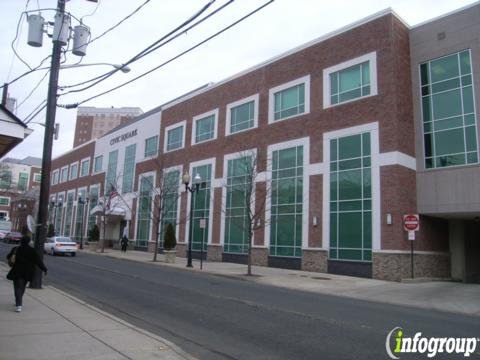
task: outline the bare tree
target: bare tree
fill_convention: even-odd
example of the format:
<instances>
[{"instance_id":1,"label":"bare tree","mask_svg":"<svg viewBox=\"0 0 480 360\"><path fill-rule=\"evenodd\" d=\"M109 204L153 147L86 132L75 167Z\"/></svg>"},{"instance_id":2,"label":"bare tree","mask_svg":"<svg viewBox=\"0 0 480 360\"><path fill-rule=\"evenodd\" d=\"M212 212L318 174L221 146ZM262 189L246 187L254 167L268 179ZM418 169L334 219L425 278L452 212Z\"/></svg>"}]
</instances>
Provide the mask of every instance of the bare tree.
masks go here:
<instances>
[{"instance_id":1,"label":"bare tree","mask_svg":"<svg viewBox=\"0 0 480 360\"><path fill-rule=\"evenodd\" d=\"M150 212L150 219L157 224L157 230L154 249L153 262L157 261L157 257L159 246L159 239L165 232L163 228L167 226L166 221L170 219L173 226L179 224L183 221L177 218L176 213L177 208L179 205L178 201L181 196L180 186L181 174L179 169L172 168L170 169L164 169L162 161L157 159L156 164L156 168L159 169L159 186L155 188L154 184L150 183L152 194L154 198L153 203L153 208ZM174 216L169 216L172 212L176 212Z\"/></svg>"},{"instance_id":2,"label":"bare tree","mask_svg":"<svg viewBox=\"0 0 480 360\"><path fill-rule=\"evenodd\" d=\"M265 219L264 215L271 196L270 186L266 178L266 172L259 172L259 164L266 163L265 159L261 158L255 150L247 150L238 154L234 159L229 160L227 167L227 180L224 186L226 195L225 198L225 206L223 210L225 217L225 224L233 225L246 236L247 244L247 275L252 275L252 250L254 234L256 230L264 228L270 224L270 219Z\"/></svg>"}]
</instances>

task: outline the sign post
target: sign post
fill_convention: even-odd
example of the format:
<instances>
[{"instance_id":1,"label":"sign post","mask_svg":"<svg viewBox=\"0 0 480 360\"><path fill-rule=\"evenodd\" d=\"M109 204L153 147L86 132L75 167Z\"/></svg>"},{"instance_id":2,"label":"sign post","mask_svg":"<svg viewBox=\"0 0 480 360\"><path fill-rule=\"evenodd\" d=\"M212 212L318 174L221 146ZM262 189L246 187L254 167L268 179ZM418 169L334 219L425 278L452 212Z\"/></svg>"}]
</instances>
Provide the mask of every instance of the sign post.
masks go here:
<instances>
[{"instance_id":1,"label":"sign post","mask_svg":"<svg viewBox=\"0 0 480 360\"><path fill-rule=\"evenodd\" d=\"M409 214L403 216L403 224L404 228L408 233L408 240L410 240L411 246L411 277L413 280L414 276L414 257L413 259L414 248L415 232L420 230L419 229L419 215L417 214Z\"/></svg>"},{"instance_id":2,"label":"sign post","mask_svg":"<svg viewBox=\"0 0 480 360\"><path fill-rule=\"evenodd\" d=\"M201 230L202 228L202 237L201 246L200 263L200 269L203 269L203 254L204 242L204 238L206 226L206 218L201 218L199 221L199 226Z\"/></svg>"}]
</instances>

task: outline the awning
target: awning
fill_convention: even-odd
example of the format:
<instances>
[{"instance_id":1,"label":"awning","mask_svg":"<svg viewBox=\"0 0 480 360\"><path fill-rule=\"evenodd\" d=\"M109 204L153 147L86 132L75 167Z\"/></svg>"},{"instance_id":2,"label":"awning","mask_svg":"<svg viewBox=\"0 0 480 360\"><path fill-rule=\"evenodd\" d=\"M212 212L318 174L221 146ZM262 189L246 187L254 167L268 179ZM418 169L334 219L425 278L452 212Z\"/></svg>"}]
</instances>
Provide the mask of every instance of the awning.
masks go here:
<instances>
[{"instance_id":1,"label":"awning","mask_svg":"<svg viewBox=\"0 0 480 360\"><path fill-rule=\"evenodd\" d=\"M106 216L120 216L124 218L126 220L130 220L130 212L122 206L118 205L116 205L106 210L105 213ZM92 215L103 215L103 209L101 205L97 205L91 209L89 214Z\"/></svg>"}]
</instances>

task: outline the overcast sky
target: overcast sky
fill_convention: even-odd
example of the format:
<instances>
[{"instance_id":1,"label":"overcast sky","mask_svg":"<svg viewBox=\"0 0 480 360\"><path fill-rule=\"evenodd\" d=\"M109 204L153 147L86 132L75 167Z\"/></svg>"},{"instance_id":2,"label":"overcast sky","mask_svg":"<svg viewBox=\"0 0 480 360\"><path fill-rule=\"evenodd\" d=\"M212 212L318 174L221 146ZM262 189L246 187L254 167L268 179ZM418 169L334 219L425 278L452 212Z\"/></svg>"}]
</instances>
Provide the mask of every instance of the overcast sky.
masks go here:
<instances>
[{"instance_id":1,"label":"overcast sky","mask_svg":"<svg viewBox=\"0 0 480 360\"><path fill-rule=\"evenodd\" d=\"M206 83L219 81L311 40L390 7L408 24L412 26L473 3L472 0L339 0L332 1L314 0L276 0L269 5L243 22L193 51L143 78L121 89L83 104L83 106L112 107L137 106L145 112ZM144 7L114 30L88 46L86 56L82 59L83 64L102 62L119 64L126 61L186 20L206 4L209 0L151 0ZM75 103L97 94L138 75L169 59L206 38L268 1L266 0L236 0L222 11L205 22L162 48L131 65L131 71L127 75L119 72L108 80L88 90L59 97L59 104ZM14 55L11 46L19 25L18 38L14 46L22 59L34 68L51 52L52 42L45 34L42 48L35 48L27 45L28 28L25 15L20 22L22 11L55 8L57 0L0 0L2 13L0 45L0 82L8 82L29 69ZM146 0L99 0L99 4L83 0L69 0L65 9L88 25L94 38L99 35L143 4ZM60 140L54 141L53 157L72 149L76 110L57 109L57 121L60 125ZM41 156L43 145L43 126L30 124L34 131L25 141L10 152L7 156L12 157ZM93 66L61 70L59 85L75 84L108 71L109 66ZM8 93L20 103L26 98L47 71L38 71L10 85ZM48 74L35 92L18 108L17 115L22 120L47 97ZM48 21L53 21L54 10L42 10L41 15ZM76 63L81 59L70 52L66 56L66 64ZM207 11L216 9L228 0L216 0ZM42 112L32 121L45 122L45 112ZM74 20L71 25L79 24Z\"/></svg>"}]
</instances>

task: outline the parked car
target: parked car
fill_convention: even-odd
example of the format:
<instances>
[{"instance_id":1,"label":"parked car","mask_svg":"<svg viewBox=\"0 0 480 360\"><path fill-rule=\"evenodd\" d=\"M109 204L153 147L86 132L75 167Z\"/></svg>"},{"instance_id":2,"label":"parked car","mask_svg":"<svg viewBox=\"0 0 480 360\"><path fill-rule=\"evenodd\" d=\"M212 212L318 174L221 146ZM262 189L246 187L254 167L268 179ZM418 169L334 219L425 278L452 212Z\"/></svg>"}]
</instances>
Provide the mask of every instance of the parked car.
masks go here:
<instances>
[{"instance_id":1,"label":"parked car","mask_svg":"<svg viewBox=\"0 0 480 360\"><path fill-rule=\"evenodd\" d=\"M49 254L53 256L60 254L69 254L74 257L78 248L77 244L68 237L58 236L47 238L44 244L44 251Z\"/></svg>"},{"instance_id":2,"label":"parked car","mask_svg":"<svg viewBox=\"0 0 480 360\"><path fill-rule=\"evenodd\" d=\"M0 240L3 240L3 242L5 237L7 233L8 232L0 230Z\"/></svg>"},{"instance_id":3,"label":"parked car","mask_svg":"<svg viewBox=\"0 0 480 360\"><path fill-rule=\"evenodd\" d=\"M23 235L19 232L7 232L4 238L4 242L9 243L14 243L19 244L21 239Z\"/></svg>"}]
</instances>

